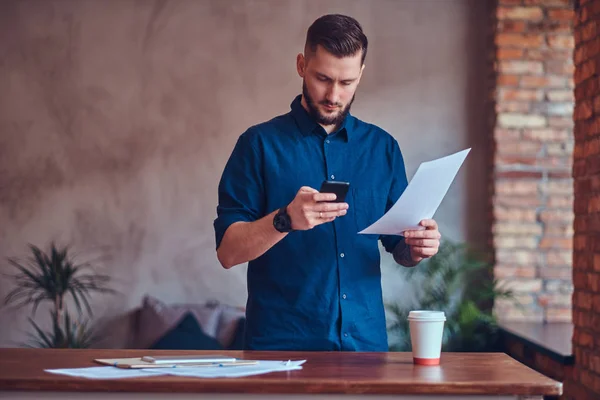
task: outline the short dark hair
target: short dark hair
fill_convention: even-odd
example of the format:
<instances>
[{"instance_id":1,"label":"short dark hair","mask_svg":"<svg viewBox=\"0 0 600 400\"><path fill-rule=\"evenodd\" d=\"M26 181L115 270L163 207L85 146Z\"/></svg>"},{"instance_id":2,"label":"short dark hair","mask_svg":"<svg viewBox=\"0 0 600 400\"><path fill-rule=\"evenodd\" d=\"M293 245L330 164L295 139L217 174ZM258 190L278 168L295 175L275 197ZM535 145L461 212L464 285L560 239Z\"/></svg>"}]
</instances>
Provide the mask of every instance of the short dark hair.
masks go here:
<instances>
[{"instance_id":1,"label":"short dark hair","mask_svg":"<svg viewBox=\"0 0 600 400\"><path fill-rule=\"evenodd\" d=\"M330 53L337 57L341 57L352 56L362 49L362 55L361 62L363 65L367 52L368 40L362 29L361 25L353 18L348 16L337 14L329 14L321 17L314 21L308 30L306 39L305 50L309 48L311 52L315 53L319 44Z\"/></svg>"}]
</instances>

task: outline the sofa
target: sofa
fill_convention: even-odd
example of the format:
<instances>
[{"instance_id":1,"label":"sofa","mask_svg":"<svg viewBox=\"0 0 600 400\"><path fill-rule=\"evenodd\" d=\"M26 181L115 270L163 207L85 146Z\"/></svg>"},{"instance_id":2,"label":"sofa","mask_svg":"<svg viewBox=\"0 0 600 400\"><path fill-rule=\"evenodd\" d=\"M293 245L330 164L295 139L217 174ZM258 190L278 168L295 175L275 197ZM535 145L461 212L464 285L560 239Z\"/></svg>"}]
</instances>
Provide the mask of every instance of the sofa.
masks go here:
<instances>
[{"instance_id":1,"label":"sofa","mask_svg":"<svg viewBox=\"0 0 600 400\"><path fill-rule=\"evenodd\" d=\"M168 304L153 296L147 295L143 298L141 306L122 316L101 324L104 328L100 331L98 336L102 338L95 347L106 348L154 349L201 350L242 350L243 344L245 313L244 309L212 301L203 304L193 303L184 303Z\"/></svg>"}]
</instances>

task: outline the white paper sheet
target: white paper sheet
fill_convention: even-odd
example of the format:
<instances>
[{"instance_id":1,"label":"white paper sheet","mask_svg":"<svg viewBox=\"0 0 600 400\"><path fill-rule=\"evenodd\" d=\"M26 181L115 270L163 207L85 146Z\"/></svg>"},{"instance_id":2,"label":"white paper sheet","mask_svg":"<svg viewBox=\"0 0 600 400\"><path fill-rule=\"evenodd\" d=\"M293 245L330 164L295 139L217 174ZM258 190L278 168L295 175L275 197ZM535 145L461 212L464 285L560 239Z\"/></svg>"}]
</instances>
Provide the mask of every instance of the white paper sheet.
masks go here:
<instances>
[{"instance_id":1,"label":"white paper sheet","mask_svg":"<svg viewBox=\"0 0 600 400\"><path fill-rule=\"evenodd\" d=\"M445 157L422 163L417 170L409 184L399 199L385 215L368 227L359 232L359 234L382 234L401 235L405 230L414 229L425 229L418 225L421 220L432 218L447 192L457 173L471 149L470 148Z\"/></svg>"},{"instance_id":2,"label":"white paper sheet","mask_svg":"<svg viewBox=\"0 0 600 400\"><path fill-rule=\"evenodd\" d=\"M263 374L272 372L298 370L302 369L302 365L306 360L293 361L259 361L254 365L226 366L215 366L164 368L140 369L126 369L109 366L90 367L86 368L54 369L48 369L44 371L51 373L91 379L111 379L132 378L165 375L171 375L204 378L231 377L240 377Z\"/></svg>"},{"instance_id":3,"label":"white paper sheet","mask_svg":"<svg viewBox=\"0 0 600 400\"><path fill-rule=\"evenodd\" d=\"M151 369L153 370L145 369L125 369L109 366L101 366L97 367L80 368L60 369L47 369L46 372L57 374L94 379L109 379L132 378L152 376L162 375L166 373L161 369Z\"/></svg>"},{"instance_id":4,"label":"white paper sheet","mask_svg":"<svg viewBox=\"0 0 600 400\"><path fill-rule=\"evenodd\" d=\"M185 367L171 368L166 371L167 374L179 376L208 378L241 377L263 374L273 372L289 371L302 369L302 365L306 360L298 361L259 361L257 365L235 366L211 367L192 368L194 367Z\"/></svg>"}]
</instances>

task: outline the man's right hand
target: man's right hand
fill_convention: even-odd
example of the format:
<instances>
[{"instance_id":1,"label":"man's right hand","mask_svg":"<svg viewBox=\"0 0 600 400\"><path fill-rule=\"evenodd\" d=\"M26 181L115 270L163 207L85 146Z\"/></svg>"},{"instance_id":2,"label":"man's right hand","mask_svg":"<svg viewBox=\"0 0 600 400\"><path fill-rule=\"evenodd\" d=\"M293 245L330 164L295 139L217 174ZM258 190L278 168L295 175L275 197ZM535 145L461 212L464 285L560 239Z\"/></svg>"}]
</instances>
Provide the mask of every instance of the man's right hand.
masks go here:
<instances>
[{"instance_id":1,"label":"man's right hand","mask_svg":"<svg viewBox=\"0 0 600 400\"><path fill-rule=\"evenodd\" d=\"M348 208L348 204L344 202L330 202L336 199L336 195L332 193L322 193L310 187L304 187L300 188L292 202L287 207L287 211L291 219L293 230L307 230L321 224L333 221L339 216L345 215Z\"/></svg>"}]
</instances>

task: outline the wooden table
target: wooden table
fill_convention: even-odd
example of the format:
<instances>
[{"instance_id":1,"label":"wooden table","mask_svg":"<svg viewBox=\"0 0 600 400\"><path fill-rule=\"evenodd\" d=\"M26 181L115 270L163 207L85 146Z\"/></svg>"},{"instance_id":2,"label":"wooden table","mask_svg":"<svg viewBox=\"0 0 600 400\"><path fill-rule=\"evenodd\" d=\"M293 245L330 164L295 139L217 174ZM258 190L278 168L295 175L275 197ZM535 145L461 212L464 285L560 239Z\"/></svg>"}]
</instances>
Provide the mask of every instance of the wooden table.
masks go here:
<instances>
[{"instance_id":1,"label":"wooden table","mask_svg":"<svg viewBox=\"0 0 600 400\"><path fill-rule=\"evenodd\" d=\"M44 369L98 366L92 360L96 358L119 358L166 354L207 354L211 352L120 350L0 349L0 398L13 399L67 399L166 398L213 398L215 393L228 394L219 398L241 399L278 398L371 399L397 398L416 399L541 399L543 395L562 395L562 384L544 376L521 364L503 353L443 353L441 366L413 366L411 353L287 352L218 352L240 358L270 360L307 359L302 370L273 373L243 378L210 379L163 376L131 379L95 380L46 373Z\"/></svg>"}]
</instances>

